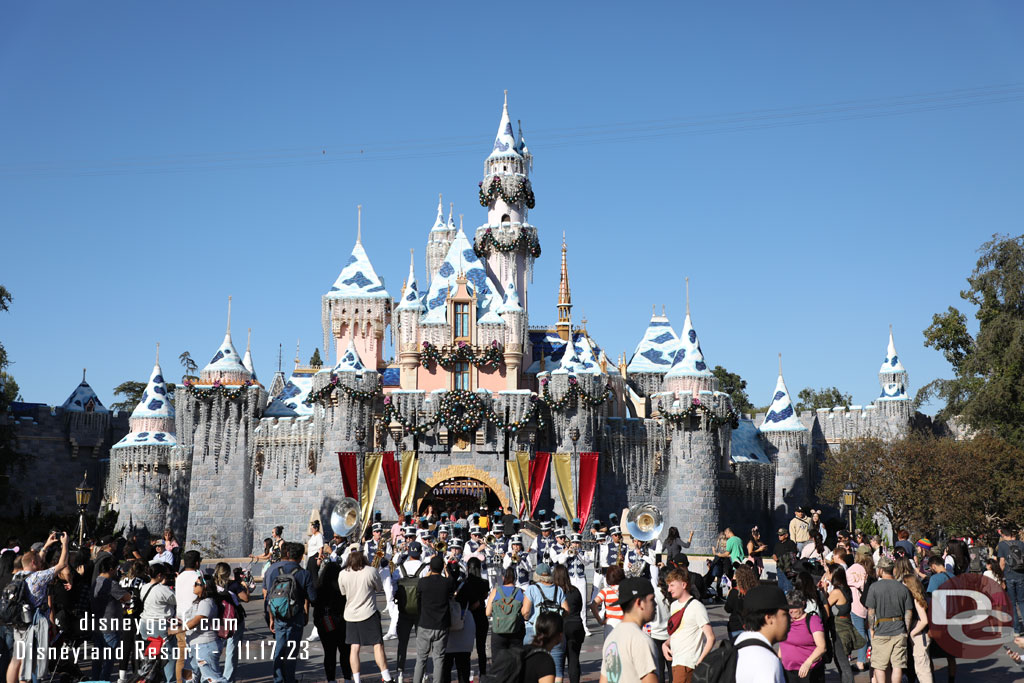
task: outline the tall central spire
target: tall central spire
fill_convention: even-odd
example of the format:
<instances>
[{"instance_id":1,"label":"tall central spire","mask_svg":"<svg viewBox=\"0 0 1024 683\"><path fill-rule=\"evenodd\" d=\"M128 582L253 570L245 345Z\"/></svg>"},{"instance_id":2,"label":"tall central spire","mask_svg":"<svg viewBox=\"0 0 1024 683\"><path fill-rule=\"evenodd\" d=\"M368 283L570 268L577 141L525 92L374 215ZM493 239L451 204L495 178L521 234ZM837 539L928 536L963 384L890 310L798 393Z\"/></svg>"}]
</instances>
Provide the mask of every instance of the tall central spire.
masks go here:
<instances>
[{"instance_id":1,"label":"tall central spire","mask_svg":"<svg viewBox=\"0 0 1024 683\"><path fill-rule=\"evenodd\" d=\"M571 314L572 304L567 265L567 248L564 231L563 236L561 259L561 266L558 303L558 322L556 327L561 338L566 341L569 341L571 337Z\"/></svg>"}]
</instances>

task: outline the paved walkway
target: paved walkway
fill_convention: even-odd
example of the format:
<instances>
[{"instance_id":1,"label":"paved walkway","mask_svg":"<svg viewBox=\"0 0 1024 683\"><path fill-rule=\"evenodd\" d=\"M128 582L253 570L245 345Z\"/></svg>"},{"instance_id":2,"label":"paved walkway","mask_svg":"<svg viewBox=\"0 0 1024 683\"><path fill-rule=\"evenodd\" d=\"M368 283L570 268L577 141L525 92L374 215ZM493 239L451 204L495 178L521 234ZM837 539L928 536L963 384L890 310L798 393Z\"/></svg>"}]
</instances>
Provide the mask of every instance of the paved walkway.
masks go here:
<instances>
[{"instance_id":1,"label":"paved walkway","mask_svg":"<svg viewBox=\"0 0 1024 683\"><path fill-rule=\"evenodd\" d=\"M268 683L273 680L271 658L274 644L271 635L262 618L262 601L247 604L247 640L249 659L241 664L237 681ZM1024 670L1010 660L1004 652L979 661L962 661L958 663L957 682L982 681L994 683L1006 683L1024 681ZM323 651L318 641L309 644L309 659L300 663L297 670L297 681L312 683L326 680L322 666ZM601 636L595 635L585 641L582 653L582 680L588 682L599 681ZM726 638L727 616L721 604L708 607L716 638ZM370 653L363 649L362 681L379 681L380 677ZM410 647L405 681L411 681L415 655L415 631ZM389 664L394 675L397 640L385 642ZM936 683L945 683L947 679L944 661L936 660ZM826 680L839 681L839 676L834 666L829 665ZM856 683L867 683L871 678L866 673L856 676ZM591 617L590 624L595 634L601 633ZM476 677L476 656L474 651L472 670ZM311 629L307 627L305 635L309 635Z\"/></svg>"}]
</instances>

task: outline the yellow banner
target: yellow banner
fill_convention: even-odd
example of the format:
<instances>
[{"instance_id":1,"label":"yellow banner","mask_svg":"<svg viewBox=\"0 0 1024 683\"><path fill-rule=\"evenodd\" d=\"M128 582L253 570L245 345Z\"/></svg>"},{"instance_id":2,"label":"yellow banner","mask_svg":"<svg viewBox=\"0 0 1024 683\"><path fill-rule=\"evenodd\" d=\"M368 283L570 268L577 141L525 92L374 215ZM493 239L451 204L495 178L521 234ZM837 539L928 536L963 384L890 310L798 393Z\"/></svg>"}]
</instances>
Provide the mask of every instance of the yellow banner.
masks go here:
<instances>
[{"instance_id":1,"label":"yellow banner","mask_svg":"<svg viewBox=\"0 0 1024 683\"><path fill-rule=\"evenodd\" d=\"M510 493L510 497L515 515L519 516L522 505L526 495L526 479L527 475L522 472L518 453L512 456L507 462L507 471ZM528 460L528 454L526 456Z\"/></svg>"},{"instance_id":2,"label":"yellow banner","mask_svg":"<svg viewBox=\"0 0 1024 683\"><path fill-rule=\"evenodd\" d=\"M418 474L419 462L415 451L404 451L401 455L401 496L400 505L402 509L397 511L400 517L407 511L411 511L415 513L414 507L415 503L415 496L418 480Z\"/></svg>"},{"instance_id":3,"label":"yellow banner","mask_svg":"<svg viewBox=\"0 0 1024 683\"><path fill-rule=\"evenodd\" d=\"M365 453L363 485L360 494L360 506L362 527L360 532L360 536L370 521L377 491L382 467L382 453Z\"/></svg>"},{"instance_id":4,"label":"yellow banner","mask_svg":"<svg viewBox=\"0 0 1024 683\"><path fill-rule=\"evenodd\" d=\"M520 451L515 454L516 461L518 462L520 480L522 484L523 498L525 505L523 516L524 519L528 519L532 513L530 509L529 481L530 465L530 453L526 451ZM516 510L517 514L520 510Z\"/></svg>"},{"instance_id":5,"label":"yellow banner","mask_svg":"<svg viewBox=\"0 0 1024 683\"><path fill-rule=\"evenodd\" d=\"M563 515L568 520L575 518L575 505L571 472L571 453L556 453L552 455L553 469L556 480L556 485L563 508Z\"/></svg>"}]
</instances>

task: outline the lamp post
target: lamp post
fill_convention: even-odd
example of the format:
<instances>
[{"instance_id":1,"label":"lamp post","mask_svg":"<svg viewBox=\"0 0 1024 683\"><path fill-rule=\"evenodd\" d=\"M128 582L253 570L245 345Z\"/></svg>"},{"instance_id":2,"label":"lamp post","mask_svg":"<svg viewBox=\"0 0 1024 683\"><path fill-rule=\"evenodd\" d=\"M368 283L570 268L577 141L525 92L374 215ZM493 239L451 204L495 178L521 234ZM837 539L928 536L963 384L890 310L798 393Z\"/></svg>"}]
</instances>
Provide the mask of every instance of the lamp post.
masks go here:
<instances>
[{"instance_id":1,"label":"lamp post","mask_svg":"<svg viewBox=\"0 0 1024 683\"><path fill-rule=\"evenodd\" d=\"M855 510L858 496L856 487L853 482L848 481L843 491L843 503L847 511L848 523L848 531L853 535L855 524Z\"/></svg>"},{"instance_id":2,"label":"lamp post","mask_svg":"<svg viewBox=\"0 0 1024 683\"><path fill-rule=\"evenodd\" d=\"M569 429L569 436L573 445L573 449L571 461L572 466L571 470L574 505L579 509L578 490L578 458L576 452L576 446L581 434L578 426L574 425ZM565 510L566 518L570 521L576 517L576 510Z\"/></svg>"},{"instance_id":3,"label":"lamp post","mask_svg":"<svg viewBox=\"0 0 1024 683\"><path fill-rule=\"evenodd\" d=\"M85 523L85 516L86 510L90 502L93 489L87 482L87 472L85 472L82 481L75 490L76 503L79 508L80 517L79 522L79 536L78 545L80 549L84 543Z\"/></svg>"}]
</instances>

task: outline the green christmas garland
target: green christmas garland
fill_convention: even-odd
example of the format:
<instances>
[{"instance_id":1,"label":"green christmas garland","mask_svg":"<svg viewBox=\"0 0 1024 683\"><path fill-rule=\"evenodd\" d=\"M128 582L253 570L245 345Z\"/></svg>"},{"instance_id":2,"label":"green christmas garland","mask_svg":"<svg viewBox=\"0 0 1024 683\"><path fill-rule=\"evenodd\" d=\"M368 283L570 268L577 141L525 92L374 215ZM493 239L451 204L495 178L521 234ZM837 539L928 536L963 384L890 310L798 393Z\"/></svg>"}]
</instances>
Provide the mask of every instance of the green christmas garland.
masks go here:
<instances>
[{"instance_id":1,"label":"green christmas garland","mask_svg":"<svg viewBox=\"0 0 1024 683\"><path fill-rule=\"evenodd\" d=\"M484 421L490 422L507 433L513 433L524 427L535 417L541 429L545 424L539 407L540 399L535 399L526 414L519 420L506 421L492 409L486 406L482 397L474 392L466 390L450 390L444 394L433 418L426 422L414 426L395 408L390 396L384 397L384 409L379 419L384 428L393 420L402 425L405 433L417 436L424 436L439 423L458 435L470 433L480 428Z\"/></svg>"},{"instance_id":2,"label":"green christmas garland","mask_svg":"<svg viewBox=\"0 0 1024 683\"><path fill-rule=\"evenodd\" d=\"M607 399L611 388L606 386L604 391L598 394L590 394L580 387L575 377L569 376L569 389L561 399L554 399L550 397L547 378L541 379L542 393L541 400L553 410L560 411L565 410L571 402L577 399L588 407L596 407L602 405Z\"/></svg>"},{"instance_id":3,"label":"green christmas garland","mask_svg":"<svg viewBox=\"0 0 1024 683\"><path fill-rule=\"evenodd\" d=\"M332 374L330 382L320 389L315 392L311 392L303 402L307 405L311 405L314 403L320 403L326 405L329 399L330 395L339 389L345 393L348 397L353 398L362 404L372 400L382 394L382 383L379 381L376 387L370 391L356 389L339 383L339 379L337 375Z\"/></svg>"},{"instance_id":4,"label":"green christmas garland","mask_svg":"<svg viewBox=\"0 0 1024 683\"><path fill-rule=\"evenodd\" d=\"M501 253L506 253L522 247L535 258L539 257L541 253L540 244L535 235L522 232L513 240L506 242L501 242L494 236L491 228L487 228L484 235L480 240L478 245L474 244L474 252L480 258L485 258L489 256L492 248Z\"/></svg>"},{"instance_id":5,"label":"green christmas garland","mask_svg":"<svg viewBox=\"0 0 1024 683\"><path fill-rule=\"evenodd\" d=\"M697 418L704 418L713 429L728 424L733 429L737 429L739 425L739 416L731 409L727 415L721 416L715 413L713 409L705 405L698 399L693 399L691 405L685 409L677 411L662 411L660 416L678 428L685 423Z\"/></svg>"},{"instance_id":6,"label":"green christmas garland","mask_svg":"<svg viewBox=\"0 0 1024 683\"><path fill-rule=\"evenodd\" d=\"M479 197L480 205L486 207L493 201L495 197L500 197L510 204L514 203L523 202L529 209L533 209L535 205L535 196L529 180L525 177L519 178L511 194L506 194L499 175L494 175L485 186L482 180L479 184Z\"/></svg>"},{"instance_id":7,"label":"green christmas garland","mask_svg":"<svg viewBox=\"0 0 1024 683\"><path fill-rule=\"evenodd\" d=\"M210 388L201 388L194 382L186 379L183 383L190 396L198 400L204 401L211 401L219 397L229 400L236 400L242 397L247 389L255 384L250 380L246 380L243 384L234 387L221 384L220 380L215 380Z\"/></svg>"},{"instance_id":8,"label":"green christmas garland","mask_svg":"<svg viewBox=\"0 0 1024 683\"><path fill-rule=\"evenodd\" d=\"M435 363L449 370L453 368L457 362L469 362L478 368L488 367L492 368L500 366L505 361L502 348L495 339L481 354L477 355L472 346L464 342L459 342L451 352L444 354L434 345L427 341L423 341L420 362L423 368L429 368L431 363Z\"/></svg>"}]
</instances>

